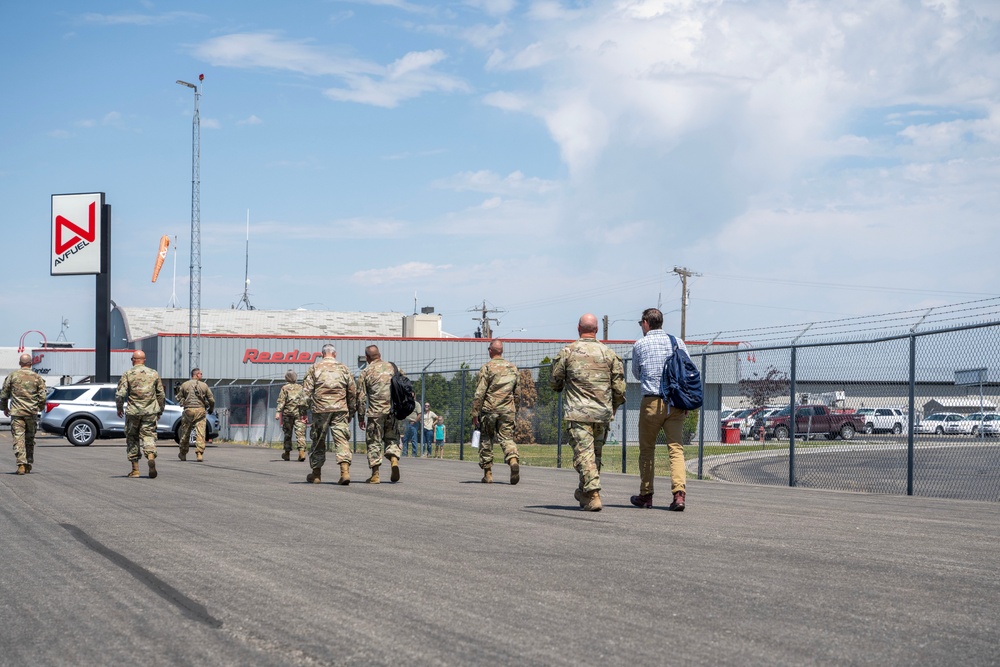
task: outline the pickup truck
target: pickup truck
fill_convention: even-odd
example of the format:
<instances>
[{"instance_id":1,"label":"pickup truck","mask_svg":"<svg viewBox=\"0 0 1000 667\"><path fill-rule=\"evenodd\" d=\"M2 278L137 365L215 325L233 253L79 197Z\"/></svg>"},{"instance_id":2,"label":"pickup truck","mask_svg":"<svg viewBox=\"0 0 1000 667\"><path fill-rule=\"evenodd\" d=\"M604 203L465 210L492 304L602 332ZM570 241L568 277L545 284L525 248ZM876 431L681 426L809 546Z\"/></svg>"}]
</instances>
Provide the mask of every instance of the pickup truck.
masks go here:
<instances>
[{"instance_id":1,"label":"pickup truck","mask_svg":"<svg viewBox=\"0 0 1000 667\"><path fill-rule=\"evenodd\" d=\"M846 441L852 439L856 432L865 430L864 418L854 413L836 412L824 405L797 405L795 409L795 434L807 437L822 434L828 439L833 439L839 436ZM765 436L779 439L789 439L789 408L787 407L765 419Z\"/></svg>"}]
</instances>

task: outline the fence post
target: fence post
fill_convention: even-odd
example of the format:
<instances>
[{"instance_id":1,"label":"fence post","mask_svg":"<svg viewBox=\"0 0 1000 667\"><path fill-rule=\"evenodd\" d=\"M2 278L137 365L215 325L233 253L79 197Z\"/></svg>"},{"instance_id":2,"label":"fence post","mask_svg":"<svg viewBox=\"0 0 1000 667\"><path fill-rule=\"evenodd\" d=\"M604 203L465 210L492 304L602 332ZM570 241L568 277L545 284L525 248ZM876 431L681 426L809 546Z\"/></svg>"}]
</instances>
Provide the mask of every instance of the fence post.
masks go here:
<instances>
[{"instance_id":1,"label":"fence post","mask_svg":"<svg viewBox=\"0 0 1000 667\"><path fill-rule=\"evenodd\" d=\"M426 403L425 399L426 379L426 372L421 372L421 396L420 407L421 415L419 427L419 456L423 457L425 453L425 446L424 429L423 425L424 421L424 407Z\"/></svg>"},{"instance_id":2,"label":"fence post","mask_svg":"<svg viewBox=\"0 0 1000 667\"><path fill-rule=\"evenodd\" d=\"M627 408L628 404L627 397L627 389L628 367L630 359L626 358L623 362L623 366L625 379L625 401L622 405L622 422L621 445L622 449L621 460L621 472L625 475L627 466L626 450L627 436Z\"/></svg>"},{"instance_id":3,"label":"fence post","mask_svg":"<svg viewBox=\"0 0 1000 667\"><path fill-rule=\"evenodd\" d=\"M790 370L790 386L789 441L789 487L796 487L794 458L795 448L796 414L796 355L797 349L794 345L791 347Z\"/></svg>"},{"instance_id":4,"label":"fence post","mask_svg":"<svg viewBox=\"0 0 1000 667\"><path fill-rule=\"evenodd\" d=\"M561 461L562 457L561 453L562 445L562 432L561 428L562 422L562 414L563 392L558 393L557 409L558 413L557 424L557 468L561 468Z\"/></svg>"},{"instance_id":5,"label":"fence post","mask_svg":"<svg viewBox=\"0 0 1000 667\"><path fill-rule=\"evenodd\" d=\"M916 336L911 334L910 338L909 355L909 379L908 402L909 409L908 422L907 453L907 495L913 496L914 469L914 442L915 392Z\"/></svg>"},{"instance_id":6,"label":"fence post","mask_svg":"<svg viewBox=\"0 0 1000 667\"><path fill-rule=\"evenodd\" d=\"M699 433L698 456L698 474L697 476L699 480L703 479L704 438L705 416L705 407L703 403L699 413ZM701 357L701 372L702 386L704 387L706 376L706 366L707 356L703 353Z\"/></svg>"},{"instance_id":7,"label":"fence post","mask_svg":"<svg viewBox=\"0 0 1000 667\"><path fill-rule=\"evenodd\" d=\"M460 439L459 460L464 460L464 421L466 402L466 376L467 372L464 368L462 371L461 384L461 398L460 421Z\"/></svg>"}]
</instances>

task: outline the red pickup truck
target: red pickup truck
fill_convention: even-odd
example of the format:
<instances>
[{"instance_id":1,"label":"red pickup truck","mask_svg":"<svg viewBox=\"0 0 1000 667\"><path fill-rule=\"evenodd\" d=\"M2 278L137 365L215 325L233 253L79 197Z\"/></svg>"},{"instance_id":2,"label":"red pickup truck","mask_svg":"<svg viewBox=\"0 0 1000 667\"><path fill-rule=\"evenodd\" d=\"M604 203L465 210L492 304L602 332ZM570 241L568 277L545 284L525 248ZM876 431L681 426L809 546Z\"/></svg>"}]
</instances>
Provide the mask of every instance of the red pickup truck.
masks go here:
<instances>
[{"instance_id":1,"label":"red pickup truck","mask_svg":"<svg viewBox=\"0 0 1000 667\"><path fill-rule=\"evenodd\" d=\"M833 439L839 436L845 440L849 440L859 431L864 432L865 424L864 417L855 413L837 412L823 405L798 405L795 409L795 436L809 437L822 434L828 439ZM789 408L787 407L767 418L764 425L766 436L781 439L789 439Z\"/></svg>"}]
</instances>

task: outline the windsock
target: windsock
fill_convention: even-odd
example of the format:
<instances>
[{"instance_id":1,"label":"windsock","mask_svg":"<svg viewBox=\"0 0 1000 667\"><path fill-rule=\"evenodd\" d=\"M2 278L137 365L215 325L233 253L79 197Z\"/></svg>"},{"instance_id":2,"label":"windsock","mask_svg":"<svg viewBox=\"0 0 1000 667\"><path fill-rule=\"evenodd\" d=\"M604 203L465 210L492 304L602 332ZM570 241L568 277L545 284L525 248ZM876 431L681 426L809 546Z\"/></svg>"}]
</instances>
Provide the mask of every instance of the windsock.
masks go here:
<instances>
[{"instance_id":1,"label":"windsock","mask_svg":"<svg viewBox=\"0 0 1000 667\"><path fill-rule=\"evenodd\" d=\"M167 254L170 242L169 240L169 236L163 235L160 240L158 255L155 264L154 270L152 276L152 282L156 282L157 279Z\"/></svg>"}]
</instances>

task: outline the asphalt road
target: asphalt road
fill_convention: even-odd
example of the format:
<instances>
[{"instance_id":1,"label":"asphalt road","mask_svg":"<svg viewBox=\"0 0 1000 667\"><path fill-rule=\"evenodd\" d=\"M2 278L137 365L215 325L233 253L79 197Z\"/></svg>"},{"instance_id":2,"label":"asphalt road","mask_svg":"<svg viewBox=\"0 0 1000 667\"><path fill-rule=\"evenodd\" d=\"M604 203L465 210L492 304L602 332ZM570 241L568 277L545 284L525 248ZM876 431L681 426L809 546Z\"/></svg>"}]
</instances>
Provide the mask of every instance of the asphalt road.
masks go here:
<instances>
[{"instance_id":1,"label":"asphalt road","mask_svg":"<svg viewBox=\"0 0 1000 667\"><path fill-rule=\"evenodd\" d=\"M0 665L214 664L623 665L996 664L1000 659L997 601L1000 597L1000 504L691 481L687 512L667 513L668 480L658 480L657 509L641 511L627 504L638 478L605 473L603 513L582 513L572 497L576 474L568 470L524 468L521 485L511 487L501 466L494 486L481 485L474 463L404 459L400 484L336 486L333 465L323 486L305 484L306 464L280 461L278 451L234 446L210 447L204 464L177 461L175 448L161 444L158 479L126 479L128 466L121 440L75 449L59 439L43 439L37 449L35 473L16 477L7 431L0 434ZM354 479L365 478L364 461L356 456Z\"/></svg>"}]
</instances>

